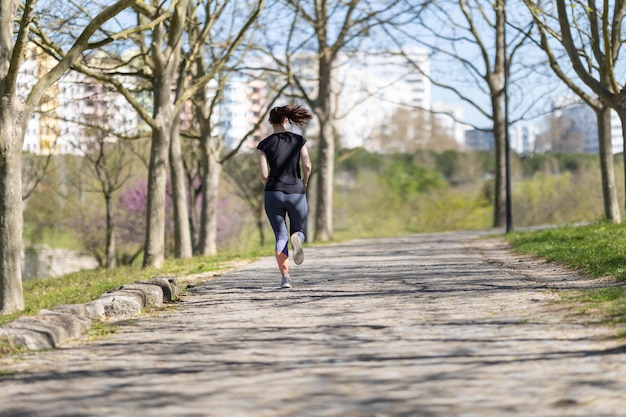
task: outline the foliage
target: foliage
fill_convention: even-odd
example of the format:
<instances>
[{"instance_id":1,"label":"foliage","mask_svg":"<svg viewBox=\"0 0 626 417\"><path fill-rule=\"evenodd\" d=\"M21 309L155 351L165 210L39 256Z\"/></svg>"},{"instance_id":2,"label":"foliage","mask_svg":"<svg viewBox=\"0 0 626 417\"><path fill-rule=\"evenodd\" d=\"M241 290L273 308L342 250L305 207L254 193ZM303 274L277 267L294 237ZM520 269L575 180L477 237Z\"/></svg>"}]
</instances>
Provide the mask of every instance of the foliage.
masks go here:
<instances>
[{"instance_id":1,"label":"foliage","mask_svg":"<svg viewBox=\"0 0 626 417\"><path fill-rule=\"evenodd\" d=\"M489 169L494 166L489 152L465 152L447 151L439 153L423 149L413 154L395 155L372 154L362 149L343 151L339 159L336 185L335 230L339 238L387 236L409 233L480 229L491 227L493 185ZM512 184L513 221L516 227L550 224L563 224L596 220L602 216L602 200L597 156L583 154L573 155L550 154L514 157L512 170L517 173Z\"/></svg>"},{"instance_id":2,"label":"foliage","mask_svg":"<svg viewBox=\"0 0 626 417\"><path fill-rule=\"evenodd\" d=\"M123 246L128 247L140 248L143 243L145 231L146 202L147 200L147 182L142 180L131 184L120 192L118 199L120 209L118 214L116 223L118 227L118 239L123 245L118 244L118 250L122 250ZM169 202L166 207L171 207L171 202ZM171 237L171 229L167 232Z\"/></svg>"},{"instance_id":3,"label":"foliage","mask_svg":"<svg viewBox=\"0 0 626 417\"><path fill-rule=\"evenodd\" d=\"M410 155L396 155L393 159L388 167L383 171L382 176L386 184L391 190L399 195L404 199L408 199L419 194L442 185L443 181L440 174L433 170L423 166L414 163L409 159Z\"/></svg>"},{"instance_id":4,"label":"foliage","mask_svg":"<svg viewBox=\"0 0 626 417\"><path fill-rule=\"evenodd\" d=\"M27 350L22 346L18 345L17 346L13 340L6 336L2 336L0 339L0 357L12 355L21 354ZM0 377L3 377L9 374L4 371L0 371Z\"/></svg>"},{"instance_id":5,"label":"foliage","mask_svg":"<svg viewBox=\"0 0 626 417\"><path fill-rule=\"evenodd\" d=\"M358 148L356 149L342 149L338 151L337 160L338 158L337 170L345 172L354 173L363 170L369 170L377 172L381 171L385 158L384 154L369 152L362 148ZM313 160L314 164L318 161Z\"/></svg>"},{"instance_id":6,"label":"foliage","mask_svg":"<svg viewBox=\"0 0 626 417\"><path fill-rule=\"evenodd\" d=\"M265 236L263 227L265 219L264 202L264 184L260 181L258 164L256 163L256 155L252 156L248 154L238 155L224 163L224 171L227 175L227 179L230 185L229 189L231 193L237 195L249 210L249 212L257 225L260 245L263 246L265 242ZM239 233L242 233L240 228Z\"/></svg>"},{"instance_id":7,"label":"foliage","mask_svg":"<svg viewBox=\"0 0 626 417\"><path fill-rule=\"evenodd\" d=\"M560 224L593 220L601 218L603 211L600 179L597 171L584 170L580 172L566 172L560 175L537 173L531 178L516 181L513 185L512 208L512 215L516 226L522 227L526 226L548 224Z\"/></svg>"},{"instance_id":8,"label":"foliage","mask_svg":"<svg viewBox=\"0 0 626 417\"><path fill-rule=\"evenodd\" d=\"M532 177L535 173L540 172L548 174L559 174L563 172L568 172L577 171L591 167L599 170L598 155L579 153L543 153L539 154L526 155L519 158L524 177Z\"/></svg>"},{"instance_id":9,"label":"foliage","mask_svg":"<svg viewBox=\"0 0 626 417\"><path fill-rule=\"evenodd\" d=\"M353 172L340 172L336 177L342 180L337 185L335 213L335 231L338 238L393 236L409 233L455 230L481 229L490 226L491 210L486 199L480 192L480 186L449 187L439 172L412 162L411 156L400 157L394 156L380 156L379 171L365 168L358 170L355 165L348 165Z\"/></svg>"},{"instance_id":10,"label":"foliage","mask_svg":"<svg viewBox=\"0 0 626 417\"><path fill-rule=\"evenodd\" d=\"M340 239L345 239L357 237L374 237L399 235L408 233L405 218L410 215L410 207L404 204L399 194L389 190L384 181L376 172L369 170L362 170L352 177L352 181L343 183L336 192L334 214L335 238ZM337 178L342 178L338 174Z\"/></svg>"},{"instance_id":11,"label":"foliage","mask_svg":"<svg viewBox=\"0 0 626 417\"><path fill-rule=\"evenodd\" d=\"M493 155L488 152L461 152L449 150L438 154L433 154L436 162L435 168L452 184L461 184L479 181L485 178L487 174L493 171L494 163Z\"/></svg>"},{"instance_id":12,"label":"foliage","mask_svg":"<svg viewBox=\"0 0 626 417\"><path fill-rule=\"evenodd\" d=\"M432 191L418 199L410 225L412 232L440 232L454 230L476 230L489 228L492 220L492 207L485 197L481 195L475 187L467 186L463 187L442 187Z\"/></svg>"}]
</instances>

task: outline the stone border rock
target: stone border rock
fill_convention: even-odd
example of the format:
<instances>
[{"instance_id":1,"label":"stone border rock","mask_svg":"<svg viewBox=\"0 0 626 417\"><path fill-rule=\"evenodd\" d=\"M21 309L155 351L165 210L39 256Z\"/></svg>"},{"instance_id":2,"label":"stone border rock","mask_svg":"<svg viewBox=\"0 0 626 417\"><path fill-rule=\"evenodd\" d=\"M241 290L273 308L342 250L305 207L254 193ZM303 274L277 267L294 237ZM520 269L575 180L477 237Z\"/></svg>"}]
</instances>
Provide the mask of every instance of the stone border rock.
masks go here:
<instances>
[{"instance_id":1,"label":"stone border rock","mask_svg":"<svg viewBox=\"0 0 626 417\"><path fill-rule=\"evenodd\" d=\"M76 338L84 334L90 327L93 322L124 319L139 314L145 307L159 307L166 303L176 301L180 293L178 281L174 276L158 276L146 281L137 281L131 284L127 284L103 294L97 299L85 304L59 305L49 310L41 310L37 316L22 316L10 323L0 327L0 338L7 340L12 344L30 350L38 350L56 348L67 340Z\"/></svg>"}]
</instances>

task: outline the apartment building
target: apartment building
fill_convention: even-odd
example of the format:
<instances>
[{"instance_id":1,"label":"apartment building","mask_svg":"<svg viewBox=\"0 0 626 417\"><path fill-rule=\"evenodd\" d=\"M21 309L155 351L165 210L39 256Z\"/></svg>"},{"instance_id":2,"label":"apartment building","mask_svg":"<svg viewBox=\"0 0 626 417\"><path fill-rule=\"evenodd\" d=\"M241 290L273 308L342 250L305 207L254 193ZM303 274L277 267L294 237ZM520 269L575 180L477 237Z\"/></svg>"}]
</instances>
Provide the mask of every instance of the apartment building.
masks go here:
<instances>
[{"instance_id":1,"label":"apartment building","mask_svg":"<svg viewBox=\"0 0 626 417\"><path fill-rule=\"evenodd\" d=\"M399 109L417 112L429 111L431 107L431 86L429 80L425 74L429 74L429 61L427 53L420 49L414 49L404 54L378 51L341 56L336 72L336 77L333 90L336 96L336 127L343 147L350 148L362 146L372 151L380 151L384 146L379 142L390 133L391 123Z\"/></svg>"},{"instance_id":2,"label":"apartment building","mask_svg":"<svg viewBox=\"0 0 626 417\"><path fill-rule=\"evenodd\" d=\"M549 147L557 143L562 143L568 141L579 141L578 147L581 152L596 154L599 152L597 121L596 114L587 104L583 102L577 97L559 97L554 100L552 113L547 117L550 122L546 124L543 135L548 136L543 145L549 148L545 150L554 150ZM619 153L623 151L623 138L620 118L615 111L611 111L611 126L612 150L614 154Z\"/></svg>"},{"instance_id":3,"label":"apartment building","mask_svg":"<svg viewBox=\"0 0 626 417\"><path fill-rule=\"evenodd\" d=\"M88 144L95 140L95 135L105 135L107 140L114 140L121 135L126 136L136 133L139 125L138 118L133 108L121 95L84 75L70 70L52 88L48 89L37 111L29 122L22 150L37 154L81 154ZM54 60L34 48L29 48L18 78L18 86L20 93L25 97L40 76L48 71L54 64Z\"/></svg>"}]
</instances>

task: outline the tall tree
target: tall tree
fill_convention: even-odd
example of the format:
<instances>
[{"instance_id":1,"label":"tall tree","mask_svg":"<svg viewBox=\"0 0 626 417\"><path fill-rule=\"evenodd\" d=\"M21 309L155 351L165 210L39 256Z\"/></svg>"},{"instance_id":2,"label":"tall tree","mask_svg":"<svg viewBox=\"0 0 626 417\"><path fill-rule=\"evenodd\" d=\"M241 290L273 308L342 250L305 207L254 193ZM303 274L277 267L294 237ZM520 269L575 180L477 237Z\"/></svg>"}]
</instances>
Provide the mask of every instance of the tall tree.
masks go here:
<instances>
[{"instance_id":1,"label":"tall tree","mask_svg":"<svg viewBox=\"0 0 626 417\"><path fill-rule=\"evenodd\" d=\"M87 172L91 178L85 182L84 191L98 194L103 198L105 205L105 233L104 256L98 256L100 263L108 269L116 267L116 224L114 216L115 210L114 196L127 182L133 175L132 168L136 158L132 149L133 143L109 136L111 131L101 125L101 129L93 128L88 131L92 138L90 142L81 146L82 162L79 166L84 169L82 177ZM80 172L74 174L81 177Z\"/></svg>"},{"instance_id":2,"label":"tall tree","mask_svg":"<svg viewBox=\"0 0 626 417\"><path fill-rule=\"evenodd\" d=\"M168 8L155 1L151 4L142 3L135 6L138 17L138 28L151 28L150 39L140 36L132 37L137 53L120 55L115 66L107 59L98 68L85 65L74 65L77 69L105 83L111 84L124 96L150 128L152 136L152 145L150 157L144 252L144 266L161 267L165 256L165 205L167 174L172 174L172 189L174 198L176 255L180 257L192 257L192 247L189 220L188 198L183 181L184 175L178 138L180 116L191 98L204 88L228 60L218 56L209 56L202 59L215 59L216 63L209 71L202 73L193 73L192 68L205 50L203 46L209 41L211 35L229 25L233 25L232 36L221 39L221 51L229 58L245 38L245 34L259 14L264 2L258 1L249 6L246 13L234 14L225 17L226 23L220 20L221 12L235 3L228 0L203 0L199 2L181 0L167 4ZM144 101L147 92L152 98ZM199 36L190 35L195 30Z\"/></svg>"},{"instance_id":3,"label":"tall tree","mask_svg":"<svg viewBox=\"0 0 626 417\"><path fill-rule=\"evenodd\" d=\"M27 126L36 108L48 88L57 81L84 52L98 45L112 41L115 35L98 33L101 38L94 42L92 38L105 23L136 2L136 0L117 0L89 20L76 39L67 49L63 57L29 89L25 98L21 98L18 93L17 81L32 25L37 18L45 13L45 8L37 8L37 0L3 0L0 4L0 211L2 218L0 222L0 312L7 313L24 309L21 267L22 210L21 157L22 146Z\"/></svg>"},{"instance_id":4,"label":"tall tree","mask_svg":"<svg viewBox=\"0 0 626 417\"><path fill-rule=\"evenodd\" d=\"M185 62L190 64L183 68L180 77L195 79L206 78L212 82L210 88L197 89L193 97L194 133L186 133L198 140L197 155L198 159L197 174L200 181L200 214L195 252L202 255L213 255L217 253L218 195L222 165L223 134L216 125L216 117L224 98L224 90L231 74L237 72L237 68L248 52L250 42L246 42L254 32L254 25L264 5L264 0L260 0L250 5L240 5L227 1L208 1L204 4L199 3L191 14L188 35L190 45L195 45L185 56ZM191 185L195 178L188 174ZM224 22L237 22L227 26ZM247 134L237 148L247 139Z\"/></svg>"},{"instance_id":5,"label":"tall tree","mask_svg":"<svg viewBox=\"0 0 626 417\"><path fill-rule=\"evenodd\" d=\"M334 124L335 110L333 106L334 98L339 93L334 82L335 71L342 52L348 53L361 47L371 41L367 47L378 47L371 38L377 28L404 23L407 13L411 10L420 9L425 2L420 1L418 5L400 0L373 3L366 0L315 0L311 2L302 2L298 0L281 0L290 15L283 42L269 46L274 60L296 87L300 96L304 99L314 112L319 126L319 137L317 143L318 160L314 239L321 241L331 240L333 236L333 199L335 154L336 150ZM273 25L276 21L276 14L271 21ZM275 8L272 13L278 13Z\"/></svg>"},{"instance_id":6,"label":"tall tree","mask_svg":"<svg viewBox=\"0 0 626 417\"><path fill-rule=\"evenodd\" d=\"M152 81L153 94L152 131L152 141L148 179L148 194L146 224L146 234L144 248L144 268L149 266L161 268L165 255L165 213L166 191L171 135L177 113L172 95L174 89L182 48L184 30L186 21L188 0L179 0L176 4L168 25L159 22L152 31L151 55L154 71ZM191 257L191 242L189 237L185 242L179 241L179 257ZM161 5L157 5L156 10L146 10L147 16L154 16ZM180 225L181 229L188 228L188 224Z\"/></svg>"},{"instance_id":7,"label":"tall tree","mask_svg":"<svg viewBox=\"0 0 626 417\"><path fill-rule=\"evenodd\" d=\"M621 73L618 66L618 58L622 43L622 23L626 6L623 0L612 2L603 2L599 8L594 0L566 2L561 0L555 2L525 0L525 4L531 12L539 30L539 44L548 57L550 66L556 75L577 95L595 111L597 120L603 197L605 217L612 222L621 222L621 217L617 196L613 159L610 114L610 107L616 110L622 123L624 141L626 145L626 89L618 81ZM560 45L567 58L557 55L554 47ZM593 96L581 85L580 81L598 96ZM570 76L571 69L575 72Z\"/></svg>"},{"instance_id":8,"label":"tall tree","mask_svg":"<svg viewBox=\"0 0 626 417\"><path fill-rule=\"evenodd\" d=\"M494 202L493 227L504 227L507 218L506 197L506 158L508 150L506 146L505 85L507 74L509 86L514 86L515 79L524 81L517 96L528 99L529 103L520 102L516 107L520 116L534 104L534 99L530 99L531 93L528 80L534 69L523 70L521 65L516 68L512 67L516 53L527 43L527 36L532 18L518 25L523 28L511 38L506 38L506 29L508 24L505 0L451 0L430 3L425 11L418 15L415 23L419 28L413 33L390 34L400 49L406 41L422 46L430 51L431 61L437 61L438 71L427 72L406 53L407 61L429 78L433 85L445 90L471 106L489 123L488 130L493 131L495 143ZM476 120L463 120L465 124L477 126Z\"/></svg>"}]
</instances>

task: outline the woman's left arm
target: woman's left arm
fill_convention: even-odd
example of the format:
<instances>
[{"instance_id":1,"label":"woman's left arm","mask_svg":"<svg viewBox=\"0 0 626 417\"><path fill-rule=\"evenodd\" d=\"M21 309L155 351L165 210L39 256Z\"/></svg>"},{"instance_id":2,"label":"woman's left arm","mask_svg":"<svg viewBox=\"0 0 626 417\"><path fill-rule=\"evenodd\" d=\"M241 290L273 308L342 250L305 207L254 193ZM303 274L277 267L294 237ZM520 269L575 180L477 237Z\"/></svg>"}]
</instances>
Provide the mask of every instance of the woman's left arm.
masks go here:
<instances>
[{"instance_id":1,"label":"woman's left arm","mask_svg":"<svg viewBox=\"0 0 626 417\"><path fill-rule=\"evenodd\" d=\"M269 173L267 158L264 152L263 152L259 150L258 152L259 158L259 164L261 181L265 184L266 184L268 179Z\"/></svg>"}]
</instances>

